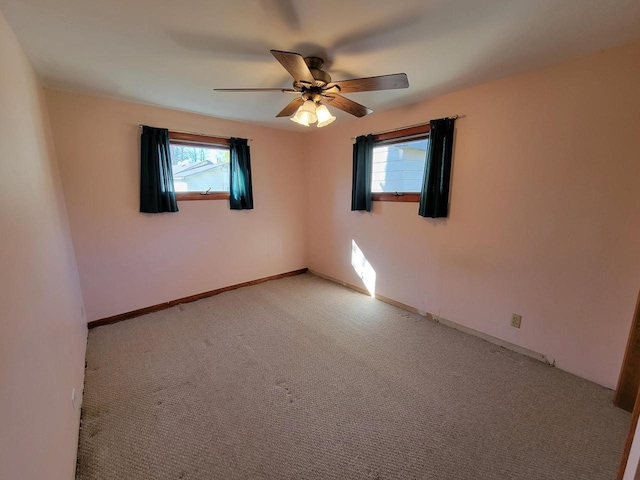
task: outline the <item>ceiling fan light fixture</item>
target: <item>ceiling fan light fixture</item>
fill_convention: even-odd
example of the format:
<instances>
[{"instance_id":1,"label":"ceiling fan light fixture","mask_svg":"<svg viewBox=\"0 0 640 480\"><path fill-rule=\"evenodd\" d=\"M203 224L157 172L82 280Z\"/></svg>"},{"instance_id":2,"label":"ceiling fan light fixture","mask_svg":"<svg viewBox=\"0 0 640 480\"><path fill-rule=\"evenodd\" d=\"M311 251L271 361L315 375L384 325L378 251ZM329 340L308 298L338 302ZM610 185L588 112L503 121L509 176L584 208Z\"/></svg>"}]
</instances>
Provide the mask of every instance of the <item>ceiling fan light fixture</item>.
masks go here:
<instances>
[{"instance_id":1,"label":"ceiling fan light fixture","mask_svg":"<svg viewBox=\"0 0 640 480\"><path fill-rule=\"evenodd\" d=\"M306 100L299 108L296 114L296 117L301 120L308 124L315 123L317 120L316 111L316 107L315 103L311 100Z\"/></svg>"},{"instance_id":2,"label":"ceiling fan light fixture","mask_svg":"<svg viewBox=\"0 0 640 480\"><path fill-rule=\"evenodd\" d=\"M300 112L300 108L299 108L294 115L290 117L290 120L306 127L309 127L309 123L304 120L299 114Z\"/></svg>"},{"instance_id":3,"label":"ceiling fan light fixture","mask_svg":"<svg viewBox=\"0 0 640 480\"><path fill-rule=\"evenodd\" d=\"M326 106L321 104L317 107L316 112L318 122L317 127L320 128L328 125L335 121L336 117L332 115Z\"/></svg>"}]
</instances>

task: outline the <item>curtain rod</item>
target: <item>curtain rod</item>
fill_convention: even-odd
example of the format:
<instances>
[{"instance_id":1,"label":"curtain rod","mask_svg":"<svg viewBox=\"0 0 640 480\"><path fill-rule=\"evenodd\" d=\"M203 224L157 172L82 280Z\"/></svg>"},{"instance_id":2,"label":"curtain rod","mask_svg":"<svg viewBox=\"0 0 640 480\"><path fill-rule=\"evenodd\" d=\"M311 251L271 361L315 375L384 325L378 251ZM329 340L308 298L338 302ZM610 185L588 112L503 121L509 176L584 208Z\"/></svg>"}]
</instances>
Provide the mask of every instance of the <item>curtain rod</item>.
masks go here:
<instances>
[{"instance_id":1,"label":"curtain rod","mask_svg":"<svg viewBox=\"0 0 640 480\"><path fill-rule=\"evenodd\" d=\"M171 132L179 133L183 134L196 135L202 136L219 138L228 139L233 138L231 137L216 135L207 134L196 132L192 132L176 130L168 130ZM146 125L140 124L139 123L139 128L141 128L145 126ZM253 139L249 138L248 141L253 141Z\"/></svg>"},{"instance_id":2,"label":"curtain rod","mask_svg":"<svg viewBox=\"0 0 640 480\"><path fill-rule=\"evenodd\" d=\"M406 129L421 126L428 125L431 123L429 122L425 122L423 123L413 124L383 131L372 133L372 135L377 135L394 132L397 131ZM455 116L445 117L443 118L448 119L455 119L453 120L460 118L460 115L453 115ZM352 141L358 137L350 137Z\"/></svg>"}]
</instances>

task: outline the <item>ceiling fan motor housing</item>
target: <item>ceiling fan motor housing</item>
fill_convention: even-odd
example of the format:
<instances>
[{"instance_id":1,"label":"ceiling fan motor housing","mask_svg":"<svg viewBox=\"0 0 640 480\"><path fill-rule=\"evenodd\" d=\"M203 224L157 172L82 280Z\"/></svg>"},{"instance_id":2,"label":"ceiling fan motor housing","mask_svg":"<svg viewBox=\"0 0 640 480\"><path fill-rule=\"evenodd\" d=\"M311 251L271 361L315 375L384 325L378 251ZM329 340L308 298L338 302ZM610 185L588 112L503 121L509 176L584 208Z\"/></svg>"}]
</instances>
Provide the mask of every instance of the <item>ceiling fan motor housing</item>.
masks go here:
<instances>
[{"instance_id":1,"label":"ceiling fan motor housing","mask_svg":"<svg viewBox=\"0 0 640 480\"><path fill-rule=\"evenodd\" d=\"M331 76L326 72L321 69L324 64L324 60L318 57L305 57L304 60L308 67L312 75L316 82L316 87L323 87L331 82Z\"/></svg>"}]
</instances>

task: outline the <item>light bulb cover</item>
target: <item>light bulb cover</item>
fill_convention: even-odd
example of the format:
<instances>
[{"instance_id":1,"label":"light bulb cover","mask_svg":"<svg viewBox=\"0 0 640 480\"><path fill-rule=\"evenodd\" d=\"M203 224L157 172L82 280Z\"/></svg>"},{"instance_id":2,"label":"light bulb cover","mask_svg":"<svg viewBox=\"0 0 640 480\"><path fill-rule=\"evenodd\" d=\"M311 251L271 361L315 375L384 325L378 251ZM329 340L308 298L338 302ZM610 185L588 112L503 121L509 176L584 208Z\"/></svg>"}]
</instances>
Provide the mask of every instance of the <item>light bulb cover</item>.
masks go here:
<instances>
[{"instance_id":1,"label":"light bulb cover","mask_svg":"<svg viewBox=\"0 0 640 480\"><path fill-rule=\"evenodd\" d=\"M328 109L325 105L319 105L316 110L317 120L318 122L317 127L320 128L330 124L331 123L336 120L336 117L332 115Z\"/></svg>"},{"instance_id":2,"label":"light bulb cover","mask_svg":"<svg viewBox=\"0 0 640 480\"><path fill-rule=\"evenodd\" d=\"M307 127L311 126L309 124L299 119L298 119L294 116L289 119L294 122L303 126Z\"/></svg>"},{"instance_id":3,"label":"light bulb cover","mask_svg":"<svg viewBox=\"0 0 640 480\"><path fill-rule=\"evenodd\" d=\"M317 120L316 111L316 107L315 103L311 100L306 100L300 108L299 106L298 112L299 118L304 119L308 124L315 123Z\"/></svg>"},{"instance_id":4,"label":"light bulb cover","mask_svg":"<svg viewBox=\"0 0 640 480\"><path fill-rule=\"evenodd\" d=\"M290 117L290 120L306 127L309 127L309 123L306 120L301 114L302 112L301 113L302 106L298 108L298 109L294 115Z\"/></svg>"}]
</instances>

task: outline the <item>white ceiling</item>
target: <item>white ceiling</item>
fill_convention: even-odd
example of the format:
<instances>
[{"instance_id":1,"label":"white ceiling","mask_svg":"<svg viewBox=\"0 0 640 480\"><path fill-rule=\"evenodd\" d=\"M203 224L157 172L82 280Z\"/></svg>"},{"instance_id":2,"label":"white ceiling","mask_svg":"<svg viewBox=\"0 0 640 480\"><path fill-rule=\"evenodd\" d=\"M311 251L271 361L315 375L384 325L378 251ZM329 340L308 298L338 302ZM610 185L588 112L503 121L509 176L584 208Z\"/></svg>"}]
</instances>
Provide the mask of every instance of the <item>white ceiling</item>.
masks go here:
<instances>
[{"instance_id":1,"label":"white ceiling","mask_svg":"<svg viewBox=\"0 0 640 480\"><path fill-rule=\"evenodd\" d=\"M281 93L216 93L212 88L259 87L290 88L291 78L269 52L270 48L325 57L333 80L406 72L411 86L405 90L348 94L344 95L377 111L405 104L640 39L640 0L191 0L176 1L160 0L0 0L0 8L11 24L39 75L47 86L93 93L288 129L304 130L286 118L274 117L292 98ZM350 116L340 113L334 126Z\"/></svg>"}]
</instances>

